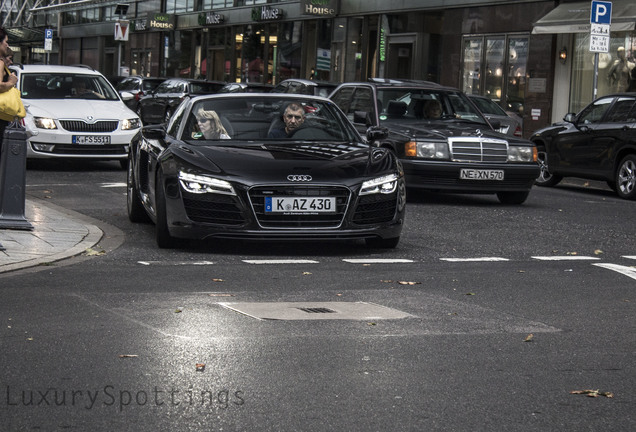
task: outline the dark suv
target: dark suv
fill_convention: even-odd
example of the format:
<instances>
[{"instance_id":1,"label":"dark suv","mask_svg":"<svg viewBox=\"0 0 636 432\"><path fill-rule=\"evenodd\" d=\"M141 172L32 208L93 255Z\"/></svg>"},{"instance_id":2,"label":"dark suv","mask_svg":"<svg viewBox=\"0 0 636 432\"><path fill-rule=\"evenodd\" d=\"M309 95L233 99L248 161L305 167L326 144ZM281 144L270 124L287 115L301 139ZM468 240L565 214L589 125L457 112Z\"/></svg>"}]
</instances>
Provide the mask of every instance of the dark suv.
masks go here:
<instances>
[{"instance_id":1,"label":"dark suv","mask_svg":"<svg viewBox=\"0 0 636 432\"><path fill-rule=\"evenodd\" d=\"M536 183L542 186L554 186L564 177L569 176L597 180L604 180L622 199L636 199L636 93L605 95L594 101L578 114L570 113L565 116L564 121L535 132L530 138L537 145L541 169L541 173Z\"/></svg>"},{"instance_id":2,"label":"dark suv","mask_svg":"<svg viewBox=\"0 0 636 432\"><path fill-rule=\"evenodd\" d=\"M390 148L399 156L404 168L407 188L435 191L478 194L495 194L503 204L521 204L526 200L539 172L536 147L530 141L498 133L493 128L499 128L500 124L490 124L466 95L459 90L424 81L408 81L372 79L368 82L348 83L339 85L330 97L346 114L358 129L377 145Z\"/></svg>"},{"instance_id":3,"label":"dark suv","mask_svg":"<svg viewBox=\"0 0 636 432\"><path fill-rule=\"evenodd\" d=\"M166 80L153 90L139 100L137 113L144 124L161 123L168 122L172 114L175 110L186 97L191 97L197 95L217 93L226 83L221 81L213 81L177 78L172 78Z\"/></svg>"}]
</instances>

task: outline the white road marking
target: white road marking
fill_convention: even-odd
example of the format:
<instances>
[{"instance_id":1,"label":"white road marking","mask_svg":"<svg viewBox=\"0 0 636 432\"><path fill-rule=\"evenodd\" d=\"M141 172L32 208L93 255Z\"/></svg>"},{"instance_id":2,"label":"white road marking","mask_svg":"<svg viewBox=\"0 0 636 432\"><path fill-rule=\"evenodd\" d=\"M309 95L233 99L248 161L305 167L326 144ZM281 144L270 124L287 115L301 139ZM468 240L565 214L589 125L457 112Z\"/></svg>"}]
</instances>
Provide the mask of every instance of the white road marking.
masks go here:
<instances>
[{"instance_id":1,"label":"white road marking","mask_svg":"<svg viewBox=\"0 0 636 432\"><path fill-rule=\"evenodd\" d=\"M636 280L636 268L624 266L613 264L608 264L602 263L600 264L594 264L592 265L615 271Z\"/></svg>"},{"instance_id":2,"label":"white road marking","mask_svg":"<svg viewBox=\"0 0 636 432\"><path fill-rule=\"evenodd\" d=\"M125 187L128 185L125 183L103 183L102 182L101 187L106 188Z\"/></svg>"},{"instance_id":3,"label":"white road marking","mask_svg":"<svg viewBox=\"0 0 636 432\"><path fill-rule=\"evenodd\" d=\"M636 255L634 256L629 256L625 255L627 256L621 256L624 258L628 259L632 259L636 260Z\"/></svg>"},{"instance_id":4,"label":"white road marking","mask_svg":"<svg viewBox=\"0 0 636 432\"><path fill-rule=\"evenodd\" d=\"M172 262L152 261L139 261L136 263L147 266L154 265L170 265L179 266L192 265L197 266L210 265L214 265L215 263L211 261L199 261L177 262Z\"/></svg>"},{"instance_id":5,"label":"white road marking","mask_svg":"<svg viewBox=\"0 0 636 432\"><path fill-rule=\"evenodd\" d=\"M368 258L370 259L343 259L344 262L359 264L368 264L389 263L411 263L415 261L408 259L374 259Z\"/></svg>"},{"instance_id":6,"label":"white road marking","mask_svg":"<svg viewBox=\"0 0 636 432\"><path fill-rule=\"evenodd\" d=\"M306 260L300 259L296 260L290 259L281 259L275 260L272 259L268 260L241 260L244 262L250 264L316 264L320 262L313 260Z\"/></svg>"},{"instance_id":7,"label":"white road marking","mask_svg":"<svg viewBox=\"0 0 636 432\"><path fill-rule=\"evenodd\" d=\"M587 256L576 256L569 255L565 256L532 256L533 259L547 261L564 261L585 260L600 260L600 258Z\"/></svg>"},{"instance_id":8,"label":"white road marking","mask_svg":"<svg viewBox=\"0 0 636 432\"><path fill-rule=\"evenodd\" d=\"M510 260L506 258L496 257L481 257L477 258L440 258L441 261L456 262L491 262L504 261L508 261Z\"/></svg>"}]
</instances>

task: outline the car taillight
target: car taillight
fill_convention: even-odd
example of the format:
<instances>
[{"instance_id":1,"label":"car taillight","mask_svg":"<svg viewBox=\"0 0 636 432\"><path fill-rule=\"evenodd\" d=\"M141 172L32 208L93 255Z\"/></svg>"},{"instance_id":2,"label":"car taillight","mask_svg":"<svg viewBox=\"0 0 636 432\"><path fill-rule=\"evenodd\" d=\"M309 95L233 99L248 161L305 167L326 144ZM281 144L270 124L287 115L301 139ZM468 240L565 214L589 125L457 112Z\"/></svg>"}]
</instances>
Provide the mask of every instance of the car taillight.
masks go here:
<instances>
[{"instance_id":1,"label":"car taillight","mask_svg":"<svg viewBox=\"0 0 636 432\"><path fill-rule=\"evenodd\" d=\"M143 91L142 93L141 91L136 94L135 93L135 97L136 101L139 101L142 96L144 96Z\"/></svg>"},{"instance_id":2,"label":"car taillight","mask_svg":"<svg viewBox=\"0 0 636 432\"><path fill-rule=\"evenodd\" d=\"M520 126L518 124L514 132L514 136L522 137L522 130Z\"/></svg>"}]
</instances>

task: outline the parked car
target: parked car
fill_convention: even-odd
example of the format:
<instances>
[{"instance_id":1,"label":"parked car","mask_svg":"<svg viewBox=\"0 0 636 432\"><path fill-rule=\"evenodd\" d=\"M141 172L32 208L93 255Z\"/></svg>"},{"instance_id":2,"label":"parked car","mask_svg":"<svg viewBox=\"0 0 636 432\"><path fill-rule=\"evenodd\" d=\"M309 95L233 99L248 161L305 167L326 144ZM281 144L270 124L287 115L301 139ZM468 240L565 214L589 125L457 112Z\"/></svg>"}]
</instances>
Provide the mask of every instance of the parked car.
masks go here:
<instances>
[{"instance_id":1,"label":"parked car","mask_svg":"<svg viewBox=\"0 0 636 432\"><path fill-rule=\"evenodd\" d=\"M299 94L314 95L327 97L339 84L325 81L318 81L295 78L291 78L282 81L273 88L272 92L281 93L288 93Z\"/></svg>"},{"instance_id":2,"label":"parked car","mask_svg":"<svg viewBox=\"0 0 636 432\"><path fill-rule=\"evenodd\" d=\"M553 186L559 183L563 177L571 176L588 179L603 180L622 198L636 200L636 93L625 93L600 97L587 106L578 114L570 113L565 116L563 121L537 131L529 138L537 145L541 171L536 183L541 186Z\"/></svg>"},{"instance_id":3,"label":"parked car","mask_svg":"<svg viewBox=\"0 0 636 432\"><path fill-rule=\"evenodd\" d=\"M219 90L218 93L243 93L266 92L270 92L274 87L270 84L259 83L253 82L231 82L233 83L228 83Z\"/></svg>"},{"instance_id":4,"label":"parked car","mask_svg":"<svg viewBox=\"0 0 636 432\"><path fill-rule=\"evenodd\" d=\"M369 146L332 101L319 97L265 93L243 93L194 97L180 105L168 124L146 126L133 142L128 171L128 214L131 222L150 220L156 224L156 240L160 248L178 246L178 239L196 239L211 242L218 238L259 240L264 241L365 240L369 246L393 248L398 244L405 217L405 188L401 165L391 150ZM269 138L283 123L283 113L293 121L305 120L294 132L280 138ZM210 119L216 120L217 140L208 135Z\"/></svg>"},{"instance_id":5,"label":"parked car","mask_svg":"<svg viewBox=\"0 0 636 432\"><path fill-rule=\"evenodd\" d=\"M491 125L462 91L426 81L372 79L368 82L343 83L329 96L346 114L360 132L372 126L386 128L385 136L375 136L374 145L390 149L398 156L404 167L407 188L434 191L479 194L495 194L503 204L520 204L525 202L539 172L536 149L532 142L513 136L505 137L495 131L500 125L495 120Z\"/></svg>"},{"instance_id":6,"label":"parked car","mask_svg":"<svg viewBox=\"0 0 636 432\"><path fill-rule=\"evenodd\" d=\"M468 96L482 113L489 121L496 120L500 122L499 132L508 135L522 137L522 119L519 115L512 112L507 112L493 100L485 96L475 95L468 95Z\"/></svg>"},{"instance_id":7,"label":"parked car","mask_svg":"<svg viewBox=\"0 0 636 432\"><path fill-rule=\"evenodd\" d=\"M166 80L166 78L152 77L133 76L122 79L115 87L115 88L119 93L126 92L132 93L134 97L125 101L126 105L132 110L136 112L140 99L151 91L153 90Z\"/></svg>"},{"instance_id":8,"label":"parked car","mask_svg":"<svg viewBox=\"0 0 636 432\"><path fill-rule=\"evenodd\" d=\"M163 123L168 121L175 110L182 101L187 97L206 94L213 94L219 91L226 83L221 81L212 81L178 78L172 78L166 80L156 88L140 99L138 104L137 113L144 124Z\"/></svg>"},{"instance_id":9,"label":"parked car","mask_svg":"<svg viewBox=\"0 0 636 432\"><path fill-rule=\"evenodd\" d=\"M138 116L127 107L113 87L102 74L95 70L85 67L42 65L16 65L11 67L18 77L17 85L27 112L24 122L30 136L27 142L27 158L84 158L110 160L120 160L122 167L126 165L130 141L142 126ZM132 98L132 94L124 94L124 98Z\"/></svg>"}]
</instances>

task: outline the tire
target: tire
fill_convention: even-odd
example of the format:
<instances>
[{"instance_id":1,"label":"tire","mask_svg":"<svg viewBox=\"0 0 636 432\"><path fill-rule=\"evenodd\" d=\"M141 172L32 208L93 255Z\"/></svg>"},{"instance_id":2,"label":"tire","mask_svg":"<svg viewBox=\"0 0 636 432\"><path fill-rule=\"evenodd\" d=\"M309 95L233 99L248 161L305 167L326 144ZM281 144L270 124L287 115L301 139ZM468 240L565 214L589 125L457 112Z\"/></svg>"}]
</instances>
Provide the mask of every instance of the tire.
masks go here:
<instances>
[{"instance_id":1,"label":"tire","mask_svg":"<svg viewBox=\"0 0 636 432\"><path fill-rule=\"evenodd\" d=\"M615 175L616 191L619 196L624 199L632 200L636 200L636 154L630 154L623 158L619 165Z\"/></svg>"},{"instance_id":2,"label":"tire","mask_svg":"<svg viewBox=\"0 0 636 432\"><path fill-rule=\"evenodd\" d=\"M144 208L140 197L138 188L133 176L133 165L132 161L128 161L127 178L127 208L129 220L134 223L149 222L150 219Z\"/></svg>"},{"instance_id":3,"label":"tire","mask_svg":"<svg viewBox=\"0 0 636 432\"><path fill-rule=\"evenodd\" d=\"M539 177L535 180L535 184L539 186L551 187L557 184L562 180L562 176L552 175L549 171L547 160L547 153L545 149L539 147L538 154L538 160L540 168L540 173Z\"/></svg>"},{"instance_id":4,"label":"tire","mask_svg":"<svg viewBox=\"0 0 636 432\"><path fill-rule=\"evenodd\" d=\"M396 247L399 244L400 236L392 238L371 238L365 239L366 246L371 248L392 249Z\"/></svg>"},{"instance_id":5,"label":"tire","mask_svg":"<svg viewBox=\"0 0 636 432\"><path fill-rule=\"evenodd\" d=\"M177 247L178 245L177 239L171 236L168 229L165 191L164 186L161 180L161 175L159 172L155 186L156 192L156 228L155 226L156 241L159 248L164 249L171 249Z\"/></svg>"},{"instance_id":6,"label":"tire","mask_svg":"<svg viewBox=\"0 0 636 432\"><path fill-rule=\"evenodd\" d=\"M499 192L496 194L499 200L502 204L513 205L517 205L521 204L525 202L529 195L530 191L524 191L522 192Z\"/></svg>"}]
</instances>

